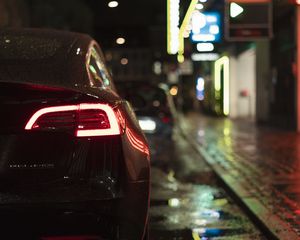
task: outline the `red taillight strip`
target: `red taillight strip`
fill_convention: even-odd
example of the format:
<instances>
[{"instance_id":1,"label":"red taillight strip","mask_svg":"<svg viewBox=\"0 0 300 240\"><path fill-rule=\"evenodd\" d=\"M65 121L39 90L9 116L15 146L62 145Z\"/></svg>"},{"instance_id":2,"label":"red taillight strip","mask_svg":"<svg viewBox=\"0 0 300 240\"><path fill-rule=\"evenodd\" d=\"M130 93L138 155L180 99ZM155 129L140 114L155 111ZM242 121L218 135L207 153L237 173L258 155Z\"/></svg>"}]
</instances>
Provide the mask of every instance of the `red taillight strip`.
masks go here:
<instances>
[{"instance_id":1,"label":"red taillight strip","mask_svg":"<svg viewBox=\"0 0 300 240\"><path fill-rule=\"evenodd\" d=\"M129 130L127 131L128 135L135 144L137 146L141 148L144 148L144 144L139 142L135 136L134 138L133 132L132 134L131 130L127 129Z\"/></svg>"},{"instance_id":2,"label":"red taillight strip","mask_svg":"<svg viewBox=\"0 0 300 240\"><path fill-rule=\"evenodd\" d=\"M77 130L76 135L78 137L94 136L109 135L119 135L120 133L120 128L115 114L113 110L110 106L103 104L80 104L79 107L80 110L95 109L97 109L105 111L108 117L110 125L110 128L106 129L97 129L81 130Z\"/></svg>"},{"instance_id":3,"label":"red taillight strip","mask_svg":"<svg viewBox=\"0 0 300 240\"><path fill-rule=\"evenodd\" d=\"M116 114L119 120L120 125L122 130L126 129L125 128L126 122L124 117L123 116L123 115L119 109L117 109Z\"/></svg>"},{"instance_id":4,"label":"red taillight strip","mask_svg":"<svg viewBox=\"0 0 300 240\"><path fill-rule=\"evenodd\" d=\"M85 104L73 105L63 106L49 107L38 110L36 113L35 112L28 122L25 127L25 130L29 130L33 129L33 126L38 119L40 117L45 114L50 113L56 112L71 111L78 111L83 110L96 109L103 110L107 115L109 121L110 127L111 128L103 129L90 129L82 130L78 129L76 132L76 136L79 137L100 136L113 135L119 135L120 133L120 129L117 118L115 114L113 109L108 105L104 104L95 104L83 103Z\"/></svg>"},{"instance_id":5,"label":"red taillight strip","mask_svg":"<svg viewBox=\"0 0 300 240\"><path fill-rule=\"evenodd\" d=\"M78 110L79 106L77 105L68 105L70 106L65 106L49 107L38 110L30 119L26 125L25 128L26 130L30 130L32 129L34 124L37 120L40 117L45 114L49 113L58 112L67 111L71 111Z\"/></svg>"},{"instance_id":6,"label":"red taillight strip","mask_svg":"<svg viewBox=\"0 0 300 240\"><path fill-rule=\"evenodd\" d=\"M133 147L134 147L140 151L147 154L148 156L150 155L148 147L141 141L137 138L136 138L132 132L128 127L126 130L128 138Z\"/></svg>"}]
</instances>

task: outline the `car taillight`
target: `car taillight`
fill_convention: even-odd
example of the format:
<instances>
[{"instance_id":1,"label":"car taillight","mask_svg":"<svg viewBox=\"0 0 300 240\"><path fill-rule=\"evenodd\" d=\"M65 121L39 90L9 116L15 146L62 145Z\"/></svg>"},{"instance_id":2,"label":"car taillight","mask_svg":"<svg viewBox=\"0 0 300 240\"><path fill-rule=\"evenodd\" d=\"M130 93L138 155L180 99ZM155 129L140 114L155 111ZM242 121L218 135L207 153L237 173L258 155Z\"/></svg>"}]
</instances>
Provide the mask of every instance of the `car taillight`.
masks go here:
<instances>
[{"instance_id":1,"label":"car taillight","mask_svg":"<svg viewBox=\"0 0 300 240\"><path fill-rule=\"evenodd\" d=\"M30 119L27 123L25 127L26 130L54 130L75 129L75 135L78 137L101 136L110 135L120 135L120 127L117 118L113 109L109 105L103 104L91 104L86 103L82 104L63 106L49 107L41 109L34 113Z\"/></svg>"},{"instance_id":2,"label":"car taillight","mask_svg":"<svg viewBox=\"0 0 300 240\"><path fill-rule=\"evenodd\" d=\"M171 118L166 116L163 116L161 119L163 123L170 123L171 122Z\"/></svg>"},{"instance_id":3,"label":"car taillight","mask_svg":"<svg viewBox=\"0 0 300 240\"><path fill-rule=\"evenodd\" d=\"M104 104L80 104L79 107L78 122L76 136L80 137L91 136L115 135L120 135L120 127L116 116L113 109L109 106Z\"/></svg>"}]
</instances>

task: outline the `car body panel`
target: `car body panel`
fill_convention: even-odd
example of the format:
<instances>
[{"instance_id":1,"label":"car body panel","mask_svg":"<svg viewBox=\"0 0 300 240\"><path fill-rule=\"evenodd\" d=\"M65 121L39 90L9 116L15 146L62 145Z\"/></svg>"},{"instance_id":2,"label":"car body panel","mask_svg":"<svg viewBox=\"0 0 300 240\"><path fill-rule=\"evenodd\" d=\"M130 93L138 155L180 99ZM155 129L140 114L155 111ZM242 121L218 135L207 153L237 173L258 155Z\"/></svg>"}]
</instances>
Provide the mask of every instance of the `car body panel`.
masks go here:
<instances>
[{"instance_id":1,"label":"car body panel","mask_svg":"<svg viewBox=\"0 0 300 240\"><path fill-rule=\"evenodd\" d=\"M172 157L171 150L173 146L173 129L176 118L176 110L171 96L168 91L168 87L164 84L159 84L148 81L130 81L126 82L117 82L116 86L119 91L121 96L129 101L132 105L139 122L146 136L149 143L152 163L158 162L162 160L170 160Z\"/></svg>"},{"instance_id":2,"label":"car body panel","mask_svg":"<svg viewBox=\"0 0 300 240\"><path fill-rule=\"evenodd\" d=\"M50 212L58 209L61 214L71 208L74 216L82 212L81 205L87 212L93 212L93 216L101 215L103 209L110 215L123 223L132 222L130 230L134 240L142 237L147 220L149 204L150 179L150 162L148 144L146 139L138 124L135 114L128 102L121 98L116 91L111 77L104 64L103 55L97 43L88 35L55 31L28 29L0 30L0 44L4 47L0 59L0 107L3 113L0 122L0 210L11 209L28 214L33 210L40 217L40 211ZM112 136L101 136L75 137L73 121L77 121L72 114L71 125L65 128L33 129L25 129L26 124L37 111L51 107L64 106L77 106L81 104L103 104L108 106L112 109L120 127L120 134ZM91 76L91 55L102 72L97 72L98 76ZM5 220L0 217L0 222ZM29 50L33 46L35 50Z\"/></svg>"}]
</instances>

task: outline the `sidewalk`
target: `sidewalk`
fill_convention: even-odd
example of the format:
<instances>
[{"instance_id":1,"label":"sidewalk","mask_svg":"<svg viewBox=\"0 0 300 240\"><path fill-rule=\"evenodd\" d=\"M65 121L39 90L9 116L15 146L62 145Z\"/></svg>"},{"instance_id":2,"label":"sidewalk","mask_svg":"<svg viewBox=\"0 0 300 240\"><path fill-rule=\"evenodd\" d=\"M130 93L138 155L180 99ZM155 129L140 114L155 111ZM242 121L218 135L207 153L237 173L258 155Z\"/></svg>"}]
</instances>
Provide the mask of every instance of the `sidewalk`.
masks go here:
<instances>
[{"instance_id":1,"label":"sidewalk","mask_svg":"<svg viewBox=\"0 0 300 240\"><path fill-rule=\"evenodd\" d=\"M194 113L191 113L180 117L180 126L184 135L202 155L234 195L239 199L256 221L259 221L261 225L265 228L274 239L300 239L300 135L295 133L276 130L269 128L259 128L254 123L239 121L233 121L229 119L215 118L208 117Z\"/></svg>"}]
</instances>

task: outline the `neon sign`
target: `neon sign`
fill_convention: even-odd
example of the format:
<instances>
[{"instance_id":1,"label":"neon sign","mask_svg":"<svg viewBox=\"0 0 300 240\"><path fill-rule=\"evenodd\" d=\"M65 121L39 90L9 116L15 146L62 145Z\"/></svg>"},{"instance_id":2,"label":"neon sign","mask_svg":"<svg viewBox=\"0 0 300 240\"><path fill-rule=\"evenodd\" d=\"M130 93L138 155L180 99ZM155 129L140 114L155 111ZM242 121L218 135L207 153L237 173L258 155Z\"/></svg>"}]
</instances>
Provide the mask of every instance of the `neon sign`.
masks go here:
<instances>
[{"instance_id":1,"label":"neon sign","mask_svg":"<svg viewBox=\"0 0 300 240\"><path fill-rule=\"evenodd\" d=\"M194 42L219 42L221 39L221 20L220 13L216 12L205 12L195 11L192 17L192 29L191 40Z\"/></svg>"}]
</instances>

